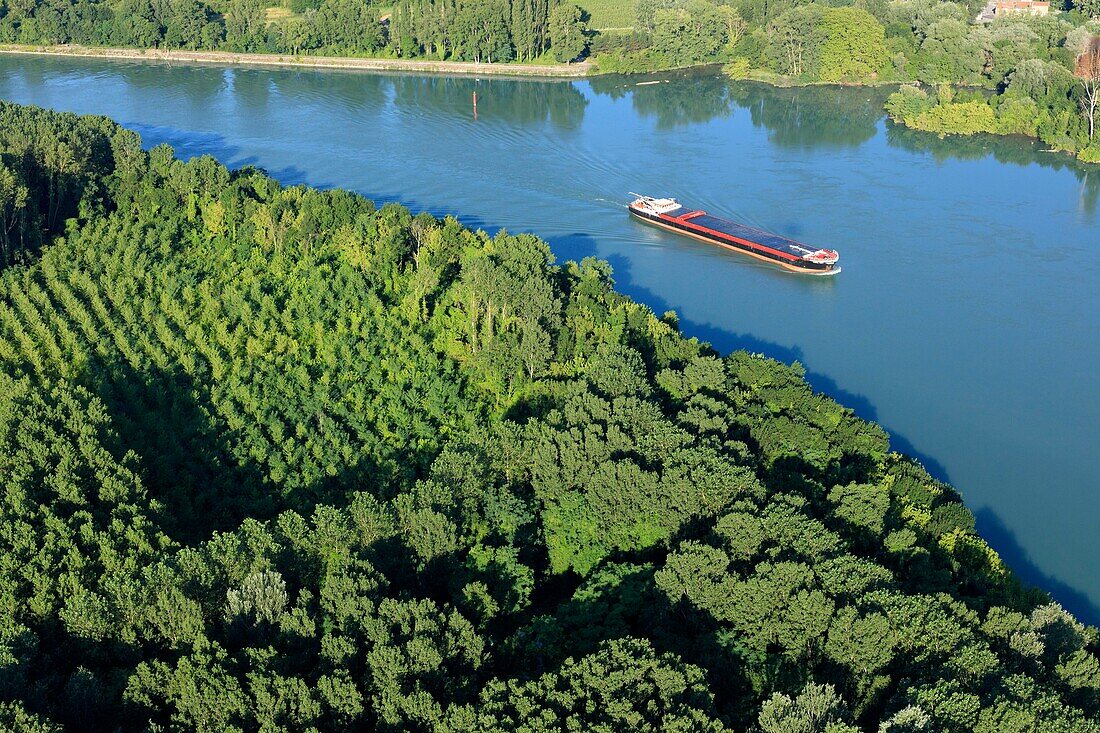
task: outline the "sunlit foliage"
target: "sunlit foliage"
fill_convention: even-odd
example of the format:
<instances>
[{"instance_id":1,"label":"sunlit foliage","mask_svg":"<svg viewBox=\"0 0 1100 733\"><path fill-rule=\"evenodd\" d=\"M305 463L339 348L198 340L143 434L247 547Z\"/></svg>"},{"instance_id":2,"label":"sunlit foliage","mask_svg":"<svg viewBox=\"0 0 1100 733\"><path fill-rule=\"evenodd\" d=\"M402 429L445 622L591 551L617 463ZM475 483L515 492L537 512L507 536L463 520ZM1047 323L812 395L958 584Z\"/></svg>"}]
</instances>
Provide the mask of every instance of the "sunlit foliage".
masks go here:
<instances>
[{"instance_id":1,"label":"sunlit foliage","mask_svg":"<svg viewBox=\"0 0 1100 733\"><path fill-rule=\"evenodd\" d=\"M806 385L802 368L741 352L722 356L614 290L609 265L593 259L556 265L546 244L531 235L489 234L344 192L282 186L255 168L230 172L208 157L181 163L165 146L143 151L137 136L107 121L2 104L0 154L19 197L8 201L10 253L0 285L0 727L15 731L493 731L498 730L1097 731L1100 689L1097 635L1040 592L1022 586L982 539L955 491L889 448L886 433Z\"/></svg>"}]
</instances>

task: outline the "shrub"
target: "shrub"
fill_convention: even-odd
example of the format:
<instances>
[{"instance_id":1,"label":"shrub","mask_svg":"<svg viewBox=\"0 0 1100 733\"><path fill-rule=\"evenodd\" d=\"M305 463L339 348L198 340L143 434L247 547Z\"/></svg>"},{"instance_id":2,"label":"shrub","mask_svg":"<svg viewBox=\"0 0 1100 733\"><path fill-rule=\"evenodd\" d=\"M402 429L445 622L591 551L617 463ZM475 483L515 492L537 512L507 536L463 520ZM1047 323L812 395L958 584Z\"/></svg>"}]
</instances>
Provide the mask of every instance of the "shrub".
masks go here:
<instances>
[{"instance_id":1,"label":"shrub","mask_svg":"<svg viewBox=\"0 0 1100 733\"><path fill-rule=\"evenodd\" d=\"M831 8L823 15L826 39L820 51L821 79L827 81L861 80L876 77L889 62L890 57L885 44L885 34L883 26L867 11L852 7L840 8Z\"/></svg>"},{"instance_id":2,"label":"shrub","mask_svg":"<svg viewBox=\"0 0 1100 733\"><path fill-rule=\"evenodd\" d=\"M1037 138L1040 112L1038 106L1034 100L1029 97L1011 97L1004 100L996 110L997 123L996 131L1002 134L1018 134Z\"/></svg>"},{"instance_id":3,"label":"shrub","mask_svg":"<svg viewBox=\"0 0 1100 733\"><path fill-rule=\"evenodd\" d=\"M724 66L723 70L726 76L733 80L742 80L746 78L751 70L751 66L748 60L741 57L737 57Z\"/></svg>"},{"instance_id":4,"label":"shrub","mask_svg":"<svg viewBox=\"0 0 1100 733\"><path fill-rule=\"evenodd\" d=\"M890 95L885 105L886 110L893 120L900 122L909 123L933 107L934 102L923 89L913 86L903 86L896 92Z\"/></svg>"},{"instance_id":5,"label":"shrub","mask_svg":"<svg viewBox=\"0 0 1100 733\"><path fill-rule=\"evenodd\" d=\"M659 54L646 50L629 52L615 51L611 53L597 55L593 59L599 73L618 73L622 74L647 73L667 67L666 58Z\"/></svg>"},{"instance_id":6,"label":"shrub","mask_svg":"<svg viewBox=\"0 0 1100 733\"><path fill-rule=\"evenodd\" d=\"M996 128L997 121L993 110L987 103L970 101L959 103L939 104L925 111L912 120L911 125L919 129L937 133L941 135L952 134L970 135L985 132L993 132Z\"/></svg>"},{"instance_id":7,"label":"shrub","mask_svg":"<svg viewBox=\"0 0 1100 733\"><path fill-rule=\"evenodd\" d=\"M1100 163L1100 142L1093 142L1078 152L1077 156L1079 160L1089 163Z\"/></svg>"}]
</instances>

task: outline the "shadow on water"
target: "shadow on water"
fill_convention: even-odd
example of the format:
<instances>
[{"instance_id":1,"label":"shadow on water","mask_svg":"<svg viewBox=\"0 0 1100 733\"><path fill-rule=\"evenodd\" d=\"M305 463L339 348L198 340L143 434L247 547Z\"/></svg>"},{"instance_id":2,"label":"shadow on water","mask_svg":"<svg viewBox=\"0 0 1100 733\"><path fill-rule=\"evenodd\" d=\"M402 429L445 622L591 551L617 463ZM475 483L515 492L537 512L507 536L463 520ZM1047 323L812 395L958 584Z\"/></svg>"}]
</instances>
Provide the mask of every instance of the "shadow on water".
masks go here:
<instances>
[{"instance_id":1,"label":"shadow on water","mask_svg":"<svg viewBox=\"0 0 1100 733\"><path fill-rule=\"evenodd\" d=\"M867 397L844 389L830 376L812 371L801 348L785 346L765 340L748 333L738 333L711 325L681 318L680 325L683 333L706 342L723 354L738 350L761 354L787 364L798 361L806 370L806 381L816 390L828 395L851 410L862 419L880 424L876 408ZM677 308L660 295L635 283L631 276L631 262L620 254L603 257L612 264L616 290L646 305L659 314ZM550 239L552 249L561 260L599 256L593 238L581 232ZM950 484L947 468L935 459L922 453L907 439L883 426L889 434L892 448L919 460L935 478Z\"/></svg>"},{"instance_id":2,"label":"shadow on water","mask_svg":"<svg viewBox=\"0 0 1100 733\"><path fill-rule=\"evenodd\" d=\"M1029 554L1018 542L1014 534L991 508L987 506L975 510L976 527L979 533L995 548L1007 565L1011 567L1024 582L1034 585L1047 591L1060 603L1080 620L1095 625L1100 624L1100 608L1084 594L1064 582L1045 573L1033 563Z\"/></svg>"},{"instance_id":3,"label":"shadow on water","mask_svg":"<svg viewBox=\"0 0 1100 733\"><path fill-rule=\"evenodd\" d=\"M231 145L225 137L217 134L192 131L128 122L123 125L138 132L147 150L163 143L171 146L177 158L185 160L205 155L211 156L231 169L238 169L248 166L254 166L261 169L285 186L307 185L321 189L332 188L334 184L322 183L310 178L306 171L295 166L289 166L279 169L263 168L258 155L244 155L238 146Z\"/></svg>"},{"instance_id":4,"label":"shadow on water","mask_svg":"<svg viewBox=\"0 0 1100 733\"><path fill-rule=\"evenodd\" d=\"M616 99L629 95L634 109L639 116L653 118L657 129L662 130L706 122L731 115L738 109L748 110L753 125L767 129L772 142L779 147L808 149L855 147L871 139L877 133L877 125L884 115L883 106L892 89L885 87L862 88L823 86L792 88L779 88L755 82L732 82L713 70L690 70L651 75L640 86L636 77L609 76L590 79L592 92Z\"/></svg>"},{"instance_id":5,"label":"shadow on water","mask_svg":"<svg viewBox=\"0 0 1100 733\"><path fill-rule=\"evenodd\" d=\"M761 354L785 363L800 362L806 369L806 381L817 391L825 394L852 410L860 418L880 424L889 436L892 449L917 459L932 476L946 483L951 483L946 467L932 456L920 452L911 441L879 422L877 410L868 397L843 389L831 376L811 370L800 348L784 346L746 333L739 333L681 318L680 326L683 333L707 342L723 355L737 349ZM989 506L975 510L976 525L979 532L1024 582L1043 589L1085 623L1100 624L1100 610L1084 593L1045 573L1034 564L1029 555L995 512ZM649 307L657 313L674 310L674 306L658 294L632 281L630 260L622 256L613 255L605 258L612 264L616 289ZM579 259L588 256L599 257L594 239L585 233L575 233L550 239L552 248L560 260Z\"/></svg>"}]
</instances>

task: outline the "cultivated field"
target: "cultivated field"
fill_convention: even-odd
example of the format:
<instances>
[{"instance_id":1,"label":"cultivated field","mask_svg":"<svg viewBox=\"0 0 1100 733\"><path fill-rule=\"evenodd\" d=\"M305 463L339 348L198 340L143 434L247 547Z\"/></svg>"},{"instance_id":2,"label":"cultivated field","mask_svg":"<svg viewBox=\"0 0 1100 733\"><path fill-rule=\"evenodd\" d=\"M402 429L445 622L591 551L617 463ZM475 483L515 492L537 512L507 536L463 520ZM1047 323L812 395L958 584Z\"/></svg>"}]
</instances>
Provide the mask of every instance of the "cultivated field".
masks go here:
<instances>
[{"instance_id":1,"label":"cultivated field","mask_svg":"<svg viewBox=\"0 0 1100 733\"><path fill-rule=\"evenodd\" d=\"M635 17L635 0L580 0L576 3L590 14L589 27L598 30L615 30L628 31L632 28Z\"/></svg>"}]
</instances>

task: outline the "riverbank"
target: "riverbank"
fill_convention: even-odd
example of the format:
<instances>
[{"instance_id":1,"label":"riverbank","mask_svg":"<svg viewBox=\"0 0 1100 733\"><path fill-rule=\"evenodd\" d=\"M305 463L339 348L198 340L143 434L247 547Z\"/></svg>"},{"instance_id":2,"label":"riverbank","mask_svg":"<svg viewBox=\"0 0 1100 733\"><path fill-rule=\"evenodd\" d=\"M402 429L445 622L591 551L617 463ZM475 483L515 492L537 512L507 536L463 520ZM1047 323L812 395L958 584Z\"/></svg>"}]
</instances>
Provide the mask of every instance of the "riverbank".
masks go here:
<instances>
[{"instance_id":1,"label":"riverbank","mask_svg":"<svg viewBox=\"0 0 1100 733\"><path fill-rule=\"evenodd\" d=\"M1031 97L1020 94L987 94L982 91L960 91L947 85L928 91L918 85L905 85L889 97L885 105L886 112L895 123L941 136L988 134L1008 136L1022 136L1039 140L1050 146L1050 151L1071 154L1081 163L1100 164L1100 142L1071 136L1065 132L1044 130L1042 120L1049 119L1060 110L1041 106Z\"/></svg>"},{"instance_id":2,"label":"riverbank","mask_svg":"<svg viewBox=\"0 0 1100 733\"><path fill-rule=\"evenodd\" d=\"M389 71L475 76L535 77L545 79L561 79L585 77L593 66L588 62L565 64L495 64L468 62L351 57L307 56L272 54L103 47L94 47L78 45L34 45L0 44L0 53L97 58L220 65L296 67L366 71Z\"/></svg>"},{"instance_id":3,"label":"riverbank","mask_svg":"<svg viewBox=\"0 0 1100 733\"><path fill-rule=\"evenodd\" d=\"M376 72L396 72L475 76L493 76L550 80L583 78L587 76L618 73L612 70L601 71L598 64L590 61L568 64L524 64L516 63L494 64L470 62L326 56L299 56L283 54L241 53L221 51L197 51L84 46L75 44L44 45L0 44L0 54L100 58L168 63L189 63L231 66L269 66ZM783 88L823 86L863 86L870 87L896 85L898 81L874 80L845 83L816 81L811 83L753 68L742 80ZM940 135L985 132L992 134L1020 134L1035 139L1041 139L1037 133L1019 129L1003 130L995 127L963 131L958 129L928 130L903 117L893 114L887 109L896 123ZM1098 163L1094 148L1083 151L1069 150L1055 142L1045 141L1052 145L1051 152L1062 152L1074 157L1081 162ZM649 72L645 75L715 68L716 72L722 68L717 64L707 63Z\"/></svg>"}]
</instances>

